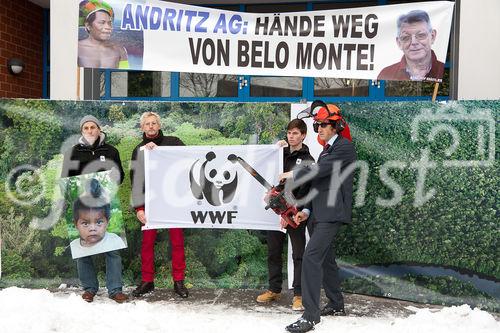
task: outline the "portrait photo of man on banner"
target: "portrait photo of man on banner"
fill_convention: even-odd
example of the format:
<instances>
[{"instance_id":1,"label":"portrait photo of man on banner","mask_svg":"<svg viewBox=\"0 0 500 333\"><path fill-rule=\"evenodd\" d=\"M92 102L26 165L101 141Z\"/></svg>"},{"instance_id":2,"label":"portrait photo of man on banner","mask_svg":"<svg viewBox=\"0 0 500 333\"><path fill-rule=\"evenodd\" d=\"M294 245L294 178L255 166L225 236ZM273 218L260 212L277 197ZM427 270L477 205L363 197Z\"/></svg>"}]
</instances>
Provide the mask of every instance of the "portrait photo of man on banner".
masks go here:
<instances>
[{"instance_id":1,"label":"portrait photo of man on banner","mask_svg":"<svg viewBox=\"0 0 500 333\"><path fill-rule=\"evenodd\" d=\"M405 14L400 15L397 20L397 34L396 41L398 46L404 54L399 62L384 68L377 77L378 80L386 80L441 81L444 71L444 63L439 61L432 47L436 39L437 31L432 26L430 18L427 12L422 10L413 10Z\"/></svg>"},{"instance_id":2,"label":"portrait photo of man on banner","mask_svg":"<svg viewBox=\"0 0 500 333\"><path fill-rule=\"evenodd\" d=\"M110 171L105 171L60 179L66 204L65 216L66 220L72 258L74 259L116 250L126 248L127 244L124 229L122 213L117 195L117 185L110 177Z\"/></svg>"},{"instance_id":3,"label":"portrait photo of man on banner","mask_svg":"<svg viewBox=\"0 0 500 333\"><path fill-rule=\"evenodd\" d=\"M140 69L142 65L143 39L141 31L122 31L120 28L121 12L122 2L118 2L97 0L83 0L79 4L78 66L88 68L110 68L129 69L131 68Z\"/></svg>"}]
</instances>

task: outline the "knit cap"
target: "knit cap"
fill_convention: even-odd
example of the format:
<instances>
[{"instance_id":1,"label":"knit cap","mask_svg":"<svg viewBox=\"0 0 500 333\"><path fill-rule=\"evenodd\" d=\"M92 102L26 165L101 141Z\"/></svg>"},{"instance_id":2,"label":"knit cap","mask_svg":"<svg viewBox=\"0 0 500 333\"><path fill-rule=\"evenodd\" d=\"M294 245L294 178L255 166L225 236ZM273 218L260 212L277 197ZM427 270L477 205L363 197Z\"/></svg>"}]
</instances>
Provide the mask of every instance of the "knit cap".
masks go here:
<instances>
[{"instance_id":1,"label":"knit cap","mask_svg":"<svg viewBox=\"0 0 500 333\"><path fill-rule=\"evenodd\" d=\"M99 120L95 117L91 115L85 115L80 121L80 130L82 129L83 125L87 122L94 122L100 130L101 128L101 124Z\"/></svg>"}]
</instances>

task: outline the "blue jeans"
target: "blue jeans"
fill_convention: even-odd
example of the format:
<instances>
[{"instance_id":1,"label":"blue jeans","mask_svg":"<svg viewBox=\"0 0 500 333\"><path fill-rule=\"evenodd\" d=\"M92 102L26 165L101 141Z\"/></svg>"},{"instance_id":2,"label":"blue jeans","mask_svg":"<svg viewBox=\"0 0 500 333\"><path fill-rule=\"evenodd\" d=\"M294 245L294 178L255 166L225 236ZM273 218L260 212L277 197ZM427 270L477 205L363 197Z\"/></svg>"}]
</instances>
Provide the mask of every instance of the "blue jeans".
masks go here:
<instances>
[{"instance_id":1,"label":"blue jeans","mask_svg":"<svg viewBox=\"0 0 500 333\"><path fill-rule=\"evenodd\" d=\"M117 293L122 291L122 270L121 257L118 251L105 252L106 260L106 286L109 296L113 296ZM84 290L96 294L99 288L99 285L93 259L94 256L88 256L76 259L77 263L78 276Z\"/></svg>"}]
</instances>

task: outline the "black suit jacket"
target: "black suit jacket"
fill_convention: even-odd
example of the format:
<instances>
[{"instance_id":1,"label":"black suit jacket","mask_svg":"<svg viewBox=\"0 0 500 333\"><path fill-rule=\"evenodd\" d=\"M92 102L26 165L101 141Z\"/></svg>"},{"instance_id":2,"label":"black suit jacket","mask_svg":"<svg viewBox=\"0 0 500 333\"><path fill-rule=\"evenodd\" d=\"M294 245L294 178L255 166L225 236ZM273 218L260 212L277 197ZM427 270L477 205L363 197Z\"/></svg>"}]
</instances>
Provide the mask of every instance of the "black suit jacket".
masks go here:
<instances>
[{"instance_id":1,"label":"black suit jacket","mask_svg":"<svg viewBox=\"0 0 500 333\"><path fill-rule=\"evenodd\" d=\"M354 168L354 163L356 160L356 154L354 146L350 141L339 135L329 149L321 153L317 163L313 165L294 171L294 179L297 180L308 175L312 172L315 176L311 181L311 188L309 195L313 197L305 207L311 210L312 217L317 222L338 222L351 223Z\"/></svg>"}]
</instances>

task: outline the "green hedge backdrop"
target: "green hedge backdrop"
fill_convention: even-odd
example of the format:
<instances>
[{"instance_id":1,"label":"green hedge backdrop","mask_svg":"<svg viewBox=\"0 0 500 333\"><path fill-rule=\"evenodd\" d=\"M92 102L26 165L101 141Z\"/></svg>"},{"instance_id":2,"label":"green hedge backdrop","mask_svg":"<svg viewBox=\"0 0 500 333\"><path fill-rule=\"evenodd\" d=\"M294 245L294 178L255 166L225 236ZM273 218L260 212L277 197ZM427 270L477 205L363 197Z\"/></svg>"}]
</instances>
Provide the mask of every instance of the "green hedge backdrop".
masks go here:
<instances>
[{"instance_id":1,"label":"green hedge backdrop","mask_svg":"<svg viewBox=\"0 0 500 333\"><path fill-rule=\"evenodd\" d=\"M343 103L339 104L350 127L360 163L355 182L356 205L353 210L353 224L343 228L338 241L338 255L344 277L343 287L345 291L442 304L469 304L496 311L500 311L500 268L499 161L499 101L465 101L442 104L426 102L380 103ZM127 176L119 191L129 248L122 251L125 282L131 286L140 280L140 226L130 205L130 181L128 171L132 149L140 141L139 116L144 110L161 113L164 133L178 136L188 145L238 145L250 143L271 143L283 138L290 113L290 104L253 103L249 104L217 103L102 102L79 102L28 100L0 100L0 189L0 225L2 274L0 286L56 287L60 283L76 283L76 268L70 254L68 237L64 220L53 205L64 151L74 144L80 117L90 113L102 121L108 142L118 148ZM186 229L187 281L191 288L266 288L267 278L265 232L240 230L235 231ZM156 245L156 284L160 287L172 287L167 232L161 232ZM384 171L399 186L400 195L395 197L394 186L380 173ZM449 161L484 161L471 165L450 166ZM392 205L381 205L380 200L392 200ZM412 123L418 136L412 139ZM433 196L420 201L430 190ZM105 276L101 269L100 280Z\"/></svg>"}]
</instances>

